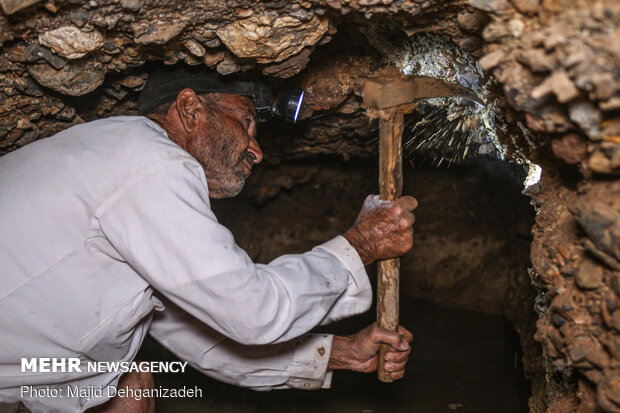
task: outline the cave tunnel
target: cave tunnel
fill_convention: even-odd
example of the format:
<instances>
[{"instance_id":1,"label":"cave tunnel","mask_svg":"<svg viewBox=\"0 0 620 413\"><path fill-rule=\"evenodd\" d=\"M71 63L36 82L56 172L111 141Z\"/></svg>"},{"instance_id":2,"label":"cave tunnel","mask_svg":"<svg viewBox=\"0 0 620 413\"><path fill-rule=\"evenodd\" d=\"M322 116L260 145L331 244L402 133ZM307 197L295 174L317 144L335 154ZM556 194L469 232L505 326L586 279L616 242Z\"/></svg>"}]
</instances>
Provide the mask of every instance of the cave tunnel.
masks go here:
<instances>
[{"instance_id":1,"label":"cave tunnel","mask_svg":"<svg viewBox=\"0 0 620 413\"><path fill-rule=\"evenodd\" d=\"M368 194L378 194L380 116L364 105L363 86L367 79L422 76L437 76L475 91L477 102L460 97L438 97L415 104L403 118L403 193L418 199L413 248L400 259L400 323L413 332L412 351L403 380L381 384L374 373L335 371L330 389L257 392L216 381L193 369L183 374L155 374L156 387L198 386L205 390L201 398L157 398L156 412L228 411L233 412L508 412L554 413L620 412L620 27L620 3L610 0L355 0L265 1L35 0L0 0L0 155L5 155L75 125L106 117L138 114L138 97L151 71L163 64L201 68L232 79L250 79L267 83L276 91L302 87L305 101L294 126L276 118L259 125L257 139L265 155L236 198L212 200L212 211L254 262L267 263L284 254L302 253L348 230ZM375 299L368 312L314 329L313 333L350 335L375 321L377 272L374 264L367 268ZM178 360L174 355L147 336L137 357L141 360ZM19 403L0 404L0 413L29 411Z\"/></svg>"}]
</instances>

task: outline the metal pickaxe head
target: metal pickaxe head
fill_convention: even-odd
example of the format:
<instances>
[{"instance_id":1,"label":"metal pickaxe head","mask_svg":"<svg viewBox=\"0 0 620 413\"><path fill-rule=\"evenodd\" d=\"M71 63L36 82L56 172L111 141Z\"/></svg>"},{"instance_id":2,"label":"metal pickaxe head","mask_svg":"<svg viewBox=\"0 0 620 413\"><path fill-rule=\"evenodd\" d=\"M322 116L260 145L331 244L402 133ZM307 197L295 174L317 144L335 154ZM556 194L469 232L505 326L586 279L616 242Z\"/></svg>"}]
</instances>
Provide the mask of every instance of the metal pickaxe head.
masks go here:
<instances>
[{"instance_id":1,"label":"metal pickaxe head","mask_svg":"<svg viewBox=\"0 0 620 413\"><path fill-rule=\"evenodd\" d=\"M476 94L469 89L459 84L450 83L439 79L428 77L418 76L405 79L396 79L384 80L370 79L365 82L364 91L364 103L367 108L380 109L385 109L412 103L418 100L432 98L457 96L464 97L477 102L481 102Z\"/></svg>"}]
</instances>

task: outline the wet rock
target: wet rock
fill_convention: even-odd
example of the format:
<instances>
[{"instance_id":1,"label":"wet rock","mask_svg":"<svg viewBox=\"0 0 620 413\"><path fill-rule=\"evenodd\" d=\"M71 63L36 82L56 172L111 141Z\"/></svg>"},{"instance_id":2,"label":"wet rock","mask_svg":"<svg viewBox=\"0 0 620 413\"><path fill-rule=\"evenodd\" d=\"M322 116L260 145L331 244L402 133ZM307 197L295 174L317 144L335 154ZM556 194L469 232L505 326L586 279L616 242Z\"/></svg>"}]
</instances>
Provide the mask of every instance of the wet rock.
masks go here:
<instances>
[{"instance_id":1,"label":"wet rock","mask_svg":"<svg viewBox=\"0 0 620 413\"><path fill-rule=\"evenodd\" d=\"M73 26L67 26L55 30L49 31L39 36L39 43L50 48L56 53L69 59L76 59L85 56L86 54L103 46L104 42L103 36L98 31L84 32Z\"/></svg>"},{"instance_id":2,"label":"wet rock","mask_svg":"<svg viewBox=\"0 0 620 413\"><path fill-rule=\"evenodd\" d=\"M260 16L255 15L249 18L233 22L218 29L217 34L224 44L238 57L255 59L259 63L268 63L279 62L300 52L305 46L312 46L318 42L328 30L328 19L315 16L309 21L305 22L289 16L270 18L264 15Z\"/></svg>"},{"instance_id":3,"label":"wet rock","mask_svg":"<svg viewBox=\"0 0 620 413\"><path fill-rule=\"evenodd\" d=\"M192 39L190 39L183 43L183 44L188 51L193 55L197 57L202 57L204 56L206 51L204 47L199 43L196 41Z\"/></svg>"},{"instance_id":4,"label":"wet rock","mask_svg":"<svg viewBox=\"0 0 620 413\"><path fill-rule=\"evenodd\" d=\"M168 23L160 22L157 24L146 23L132 24L132 29L134 33L136 43L143 44L164 44L182 32L185 27L185 23Z\"/></svg>"},{"instance_id":5,"label":"wet rock","mask_svg":"<svg viewBox=\"0 0 620 413\"><path fill-rule=\"evenodd\" d=\"M519 12L526 14L530 14L528 15L535 14L539 10L540 4L540 0L512 0L512 2Z\"/></svg>"},{"instance_id":6,"label":"wet rock","mask_svg":"<svg viewBox=\"0 0 620 413\"><path fill-rule=\"evenodd\" d=\"M569 119L576 124L592 139L598 139L600 136L600 126L602 119L602 114L591 102L587 101L573 102L569 107Z\"/></svg>"},{"instance_id":7,"label":"wet rock","mask_svg":"<svg viewBox=\"0 0 620 413\"><path fill-rule=\"evenodd\" d=\"M539 99L548 94L553 93L560 103L565 103L576 98L580 94L570 79L567 73L563 70L558 70L546 79L532 91L531 96L535 99Z\"/></svg>"},{"instance_id":8,"label":"wet rock","mask_svg":"<svg viewBox=\"0 0 620 413\"><path fill-rule=\"evenodd\" d=\"M560 159L569 164L578 164L587 159L587 143L583 138L576 134L570 133L558 139L552 139L551 144L552 150L555 156Z\"/></svg>"},{"instance_id":9,"label":"wet rock","mask_svg":"<svg viewBox=\"0 0 620 413\"><path fill-rule=\"evenodd\" d=\"M83 95L94 90L102 84L105 76L105 70L101 65L86 61L78 61L73 63L69 63L61 69L57 70L47 64L37 64L28 66L28 71L39 84L57 91L66 95L77 96Z\"/></svg>"},{"instance_id":10,"label":"wet rock","mask_svg":"<svg viewBox=\"0 0 620 413\"><path fill-rule=\"evenodd\" d=\"M283 78L287 78L295 75L301 72L307 65L310 59L311 49L307 48L299 53L279 63L265 66L262 70L263 74Z\"/></svg>"}]
</instances>

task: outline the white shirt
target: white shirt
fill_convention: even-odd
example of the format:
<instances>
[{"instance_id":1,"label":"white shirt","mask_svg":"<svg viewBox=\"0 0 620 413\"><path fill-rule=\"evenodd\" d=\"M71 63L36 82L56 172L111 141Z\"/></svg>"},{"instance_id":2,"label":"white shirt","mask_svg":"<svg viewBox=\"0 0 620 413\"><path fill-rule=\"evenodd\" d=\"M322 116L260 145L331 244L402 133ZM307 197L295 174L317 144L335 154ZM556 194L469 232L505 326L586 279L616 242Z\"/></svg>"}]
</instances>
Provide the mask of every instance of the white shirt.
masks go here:
<instances>
[{"instance_id":1,"label":"white shirt","mask_svg":"<svg viewBox=\"0 0 620 413\"><path fill-rule=\"evenodd\" d=\"M371 289L361 258L343 237L337 237L306 253L283 256L266 265L253 263L211 211L206 179L199 163L169 139L164 130L145 117L115 117L78 125L1 157L0 167L0 402L19 400L20 386L116 385L120 373L23 373L20 369L21 357L78 357L83 361L132 361L147 332L192 366L222 381L257 389L329 387L330 375L326 373L332 339L329 335L306 335L313 327L368 310L371 302ZM105 402L105 398L53 398L21 397L22 401L34 412L81 411Z\"/></svg>"}]
</instances>

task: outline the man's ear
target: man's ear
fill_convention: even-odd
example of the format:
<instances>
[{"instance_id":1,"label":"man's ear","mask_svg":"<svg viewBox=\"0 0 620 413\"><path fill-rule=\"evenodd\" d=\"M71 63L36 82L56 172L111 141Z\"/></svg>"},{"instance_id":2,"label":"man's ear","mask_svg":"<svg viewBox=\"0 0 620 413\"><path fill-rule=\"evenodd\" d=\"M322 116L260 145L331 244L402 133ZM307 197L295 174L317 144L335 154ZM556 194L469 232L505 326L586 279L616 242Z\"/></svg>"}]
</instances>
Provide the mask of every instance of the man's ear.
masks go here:
<instances>
[{"instance_id":1,"label":"man's ear","mask_svg":"<svg viewBox=\"0 0 620 413\"><path fill-rule=\"evenodd\" d=\"M175 106L180 120L186 133L193 133L198 126L198 117L200 114L202 107L202 103L193 89L185 88L178 93L175 103Z\"/></svg>"}]
</instances>

